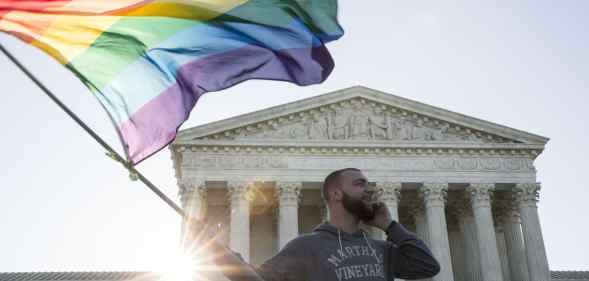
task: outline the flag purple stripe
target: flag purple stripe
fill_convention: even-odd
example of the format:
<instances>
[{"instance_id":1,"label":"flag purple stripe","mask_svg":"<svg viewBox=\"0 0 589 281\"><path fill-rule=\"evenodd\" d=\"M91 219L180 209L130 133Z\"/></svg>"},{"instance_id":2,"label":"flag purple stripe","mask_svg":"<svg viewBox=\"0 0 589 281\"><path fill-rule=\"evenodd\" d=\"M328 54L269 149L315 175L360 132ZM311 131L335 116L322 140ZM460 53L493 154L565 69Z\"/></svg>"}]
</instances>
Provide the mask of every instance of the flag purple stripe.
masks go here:
<instances>
[{"instance_id":1,"label":"flag purple stripe","mask_svg":"<svg viewBox=\"0 0 589 281\"><path fill-rule=\"evenodd\" d=\"M259 46L251 45L242 48L196 60L182 66L177 73L177 83L160 94L133 114L129 120L120 125L120 130L123 140L129 151L129 157L135 165L167 145L175 138L178 128L188 117L192 109L201 95L207 92L219 91L249 79L258 79L288 81L300 85L308 85L323 82L332 71L334 64L330 55L323 45L312 48L298 48L275 51Z\"/></svg>"}]
</instances>

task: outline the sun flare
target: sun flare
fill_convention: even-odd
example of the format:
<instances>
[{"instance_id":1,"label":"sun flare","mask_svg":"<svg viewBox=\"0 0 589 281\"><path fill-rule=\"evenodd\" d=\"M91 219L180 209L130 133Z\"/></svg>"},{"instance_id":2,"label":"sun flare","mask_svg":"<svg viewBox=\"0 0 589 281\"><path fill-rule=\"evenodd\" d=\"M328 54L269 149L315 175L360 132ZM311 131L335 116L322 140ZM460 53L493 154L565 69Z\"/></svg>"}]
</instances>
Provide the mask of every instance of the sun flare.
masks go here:
<instances>
[{"instance_id":1,"label":"sun flare","mask_svg":"<svg viewBox=\"0 0 589 281\"><path fill-rule=\"evenodd\" d=\"M161 252L155 259L152 267L152 271L158 274L160 281L205 281L212 280L211 277L216 276L221 273L220 269L214 264L215 256L211 251L210 246L221 237L224 233L221 229L220 223L214 231L210 229L206 231L203 231L194 237L187 231L180 246L174 250L165 253Z\"/></svg>"},{"instance_id":2,"label":"sun flare","mask_svg":"<svg viewBox=\"0 0 589 281\"><path fill-rule=\"evenodd\" d=\"M179 249L167 257L162 257L155 271L162 277L162 281L191 281L195 279L194 277L198 270L197 265L197 261L194 256L187 252L186 252Z\"/></svg>"}]
</instances>

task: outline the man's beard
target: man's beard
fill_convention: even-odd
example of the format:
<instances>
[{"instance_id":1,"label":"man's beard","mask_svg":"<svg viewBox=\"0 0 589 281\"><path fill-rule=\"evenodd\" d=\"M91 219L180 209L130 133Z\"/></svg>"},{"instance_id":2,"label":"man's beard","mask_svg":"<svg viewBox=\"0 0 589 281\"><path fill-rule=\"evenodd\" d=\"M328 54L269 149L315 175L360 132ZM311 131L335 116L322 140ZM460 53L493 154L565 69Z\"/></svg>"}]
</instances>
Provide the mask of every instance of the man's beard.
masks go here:
<instances>
[{"instance_id":1,"label":"man's beard","mask_svg":"<svg viewBox=\"0 0 589 281\"><path fill-rule=\"evenodd\" d=\"M362 200L353 198L343 191L342 203L345 210L356 216L360 220L365 222L370 221L374 218L375 214L375 210L372 205L367 204Z\"/></svg>"}]
</instances>

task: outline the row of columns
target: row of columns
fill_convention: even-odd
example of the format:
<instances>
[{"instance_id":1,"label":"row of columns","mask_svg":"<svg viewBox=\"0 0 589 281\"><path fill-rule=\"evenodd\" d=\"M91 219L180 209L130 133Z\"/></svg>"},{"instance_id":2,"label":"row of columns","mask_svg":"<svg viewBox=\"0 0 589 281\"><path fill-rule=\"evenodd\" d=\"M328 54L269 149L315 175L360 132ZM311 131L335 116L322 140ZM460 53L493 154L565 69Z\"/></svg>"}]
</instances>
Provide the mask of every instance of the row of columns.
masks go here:
<instances>
[{"instance_id":1,"label":"row of columns","mask_svg":"<svg viewBox=\"0 0 589 281\"><path fill-rule=\"evenodd\" d=\"M465 189L467 201L457 205L459 236L455 231L452 242L447 233L452 233L446 225L445 206L447 198L447 184L433 183L424 183L419 193L423 201L423 205L414 210L415 216L416 231L429 245L434 255L441 264L442 271L431 280L505 281L518 280L529 281L534 280L549 281L550 276L537 209L538 193L540 185L536 183L524 184L517 184L509 208L502 208L502 213L494 219L491 201L495 184L471 184ZM465 270L454 272L453 265ZM456 253L453 260L449 253ZM500 225L494 225L498 220ZM463 243L457 240L462 239Z\"/></svg>"},{"instance_id":2,"label":"row of columns","mask_svg":"<svg viewBox=\"0 0 589 281\"><path fill-rule=\"evenodd\" d=\"M247 262L250 258L250 239L249 235L250 223L250 203L249 192L252 188L252 184L247 182L227 182L230 207L230 230L229 234L230 238L230 248L241 254ZM277 184L277 197L279 204L279 211L278 215L279 219L278 239L280 248L284 247L288 242L298 236L299 232L298 219L298 208L300 200L300 196L301 182L283 182ZM203 217L206 213L206 192L204 183L197 184L193 183L180 183L180 194L183 207L191 217L199 219ZM182 233L186 233L183 225ZM187 238L183 237L185 243Z\"/></svg>"},{"instance_id":3,"label":"row of columns","mask_svg":"<svg viewBox=\"0 0 589 281\"><path fill-rule=\"evenodd\" d=\"M422 202L423 212L415 212L416 231L429 245L433 254L441 264L441 272L431 280L436 281L460 280L477 281L550 281L550 276L537 209L538 193L540 185L536 183L516 184L514 199L507 208L502 208L501 214L493 214L491 202L495 184L479 183L469 185L466 189L469 208L458 208L459 225L464 243L457 241L450 241L445 212L446 208L448 183L424 183L419 192ZM248 196L250 184L245 182L228 182L230 202L230 247L241 254L245 260L249 261L250 247L250 212ZM280 248L298 235L298 208L300 197L301 182L278 182L277 190L279 206L278 239ZM181 199L184 207L192 217L202 217L206 211L206 193L203 184L181 184ZM398 208L401 197L401 183L383 182L376 185L382 192L381 200L389 207L393 219L399 220ZM451 260L451 246L453 252L463 252L458 260ZM455 266L464 266L465 272L453 272L453 262ZM503 230L498 235L495 230ZM505 256L503 263L500 254ZM493 224L499 221L498 226Z\"/></svg>"}]
</instances>

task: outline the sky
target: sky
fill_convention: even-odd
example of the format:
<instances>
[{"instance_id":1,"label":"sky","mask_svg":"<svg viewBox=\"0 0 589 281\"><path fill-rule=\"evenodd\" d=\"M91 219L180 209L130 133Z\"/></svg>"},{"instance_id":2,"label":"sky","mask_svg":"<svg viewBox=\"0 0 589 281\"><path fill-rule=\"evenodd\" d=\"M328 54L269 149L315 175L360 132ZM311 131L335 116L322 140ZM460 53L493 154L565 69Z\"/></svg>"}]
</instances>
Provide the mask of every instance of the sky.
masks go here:
<instances>
[{"instance_id":1,"label":"sky","mask_svg":"<svg viewBox=\"0 0 589 281\"><path fill-rule=\"evenodd\" d=\"M538 180L541 184L539 211L550 270L589 270L589 227L585 222L589 213L587 172L589 155L587 116L589 74L589 1L579 0L546 1L542 0L496 1L449 0L445 1L341 0L339 19L347 34L328 46L336 62L336 68L328 80L320 85L301 87L282 82L250 81L221 92L207 94L200 99L183 129L357 85L361 85L460 113L551 138L545 150L535 161ZM0 104L1 151L0 170L0 272L41 271L84 271L151 270L177 248L180 234L180 217L139 182L131 181L127 172L117 163L105 156L103 149L55 105L20 71L0 53L0 92L5 99ZM8 49L92 128L112 146L121 151L114 128L95 98L71 73L45 54L5 34L0 34L0 43ZM165 149L138 165L138 169L172 199L178 203L177 187L169 151Z\"/></svg>"}]
</instances>

